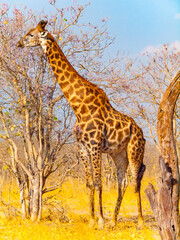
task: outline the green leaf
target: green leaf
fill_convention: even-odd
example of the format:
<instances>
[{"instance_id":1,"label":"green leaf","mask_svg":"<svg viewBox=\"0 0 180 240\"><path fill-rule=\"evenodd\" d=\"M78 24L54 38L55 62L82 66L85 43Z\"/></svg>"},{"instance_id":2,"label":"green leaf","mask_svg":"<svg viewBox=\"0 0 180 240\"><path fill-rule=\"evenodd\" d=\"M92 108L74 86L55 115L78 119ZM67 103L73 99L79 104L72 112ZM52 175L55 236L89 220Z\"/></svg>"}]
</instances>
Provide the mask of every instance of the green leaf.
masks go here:
<instances>
[{"instance_id":1,"label":"green leaf","mask_svg":"<svg viewBox=\"0 0 180 240\"><path fill-rule=\"evenodd\" d=\"M57 121L57 117L54 117L54 121Z\"/></svg>"}]
</instances>

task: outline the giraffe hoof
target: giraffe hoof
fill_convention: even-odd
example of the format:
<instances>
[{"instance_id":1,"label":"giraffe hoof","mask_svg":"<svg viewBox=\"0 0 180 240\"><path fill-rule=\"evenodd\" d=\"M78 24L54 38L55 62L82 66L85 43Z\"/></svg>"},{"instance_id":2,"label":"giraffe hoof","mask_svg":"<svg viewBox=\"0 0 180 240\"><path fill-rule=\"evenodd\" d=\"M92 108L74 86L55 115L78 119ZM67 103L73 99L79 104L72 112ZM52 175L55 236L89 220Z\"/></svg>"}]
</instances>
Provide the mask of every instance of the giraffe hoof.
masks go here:
<instances>
[{"instance_id":1,"label":"giraffe hoof","mask_svg":"<svg viewBox=\"0 0 180 240\"><path fill-rule=\"evenodd\" d=\"M104 229L104 219L103 218L99 218L98 223L98 230L100 230Z\"/></svg>"},{"instance_id":2,"label":"giraffe hoof","mask_svg":"<svg viewBox=\"0 0 180 240\"><path fill-rule=\"evenodd\" d=\"M90 218L89 224L89 228L92 228L90 229L94 228L95 224L95 220L92 218Z\"/></svg>"},{"instance_id":3,"label":"giraffe hoof","mask_svg":"<svg viewBox=\"0 0 180 240\"><path fill-rule=\"evenodd\" d=\"M110 227L111 229L115 228L116 224L116 221L115 220L111 220L109 225L109 229Z\"/></svg>"},{"instance_id":4,"label":"giraffe hoof","mask_svg":"<svg viewBox=\"0 0 180 240\"><path fill-rule=\"evenodd\" d=\"M139 230L143 229L144 225L144 223L142 219L138 219L138 224L137 229Z\"/></svg>"}]
</instances>

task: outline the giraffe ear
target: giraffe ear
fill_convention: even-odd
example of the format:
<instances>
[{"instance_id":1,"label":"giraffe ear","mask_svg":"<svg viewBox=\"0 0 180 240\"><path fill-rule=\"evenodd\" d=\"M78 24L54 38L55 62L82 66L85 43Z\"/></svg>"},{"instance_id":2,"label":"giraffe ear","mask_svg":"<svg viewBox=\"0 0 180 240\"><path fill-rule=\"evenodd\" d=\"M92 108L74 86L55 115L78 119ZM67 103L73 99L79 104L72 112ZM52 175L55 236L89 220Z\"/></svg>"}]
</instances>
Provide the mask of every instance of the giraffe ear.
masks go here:
<instances>
[{"instance_id":1,"label":"giraffe ear","mask_svg":"<svg viewBox=\"0 0 180 240\"><path fill-rule=\"evenodd\" d=\"M39 26L37 26L40 31L44 31L45 29L45 27L48 22L48 21L41 20L38 25Z\"/></svg>"}]
</instances>

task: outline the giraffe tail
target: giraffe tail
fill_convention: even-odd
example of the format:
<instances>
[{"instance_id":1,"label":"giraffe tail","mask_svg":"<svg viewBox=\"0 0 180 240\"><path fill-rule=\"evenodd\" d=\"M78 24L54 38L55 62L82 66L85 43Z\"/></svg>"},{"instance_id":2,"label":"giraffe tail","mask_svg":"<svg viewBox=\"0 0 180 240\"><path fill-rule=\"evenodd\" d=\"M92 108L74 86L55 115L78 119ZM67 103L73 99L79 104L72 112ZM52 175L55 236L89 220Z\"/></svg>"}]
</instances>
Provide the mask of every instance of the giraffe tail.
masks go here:
<instances>
[{"instance_id":1,"label":"giraffe tail","mask_svg":"<svg viewBox=\"0 0 180 240\"><path fill-rule=\"evenodd\" d=\"M142 179L145 171L146 170L146 166L142 163L139 170L137 180L137 187L135 191L136 192L138 192L140 190L141 182Z\"/></svg>"}]
</instances>

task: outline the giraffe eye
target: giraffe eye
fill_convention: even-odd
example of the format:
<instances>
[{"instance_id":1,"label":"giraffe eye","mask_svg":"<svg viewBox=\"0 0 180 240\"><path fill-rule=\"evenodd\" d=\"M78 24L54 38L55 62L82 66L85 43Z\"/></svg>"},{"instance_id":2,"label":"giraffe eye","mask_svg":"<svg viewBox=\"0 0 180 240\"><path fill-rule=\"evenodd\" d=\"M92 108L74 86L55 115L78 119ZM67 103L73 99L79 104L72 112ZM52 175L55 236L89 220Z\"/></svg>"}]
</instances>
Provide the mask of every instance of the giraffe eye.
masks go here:
<instances>
[{"instance_id":1,"label":"giraffe eye","mask_svg":"<svg viewBox=\"0 0 180 240\"><path fill-rule=\"evenodd\" d=\"M33 37L33 34L29 34L30 37Z\"/></svg>"},{"instance_id":2,"label":"giraffe eye","mask_svg":"<svg viewBox=\"0 0 180 240\"><path fill-rule=\"evenodd\" d=\"M40 33L42 37L46 37L46 36L48 32L46 31L44 31Z\"/></svg>"}]
</instances>

